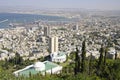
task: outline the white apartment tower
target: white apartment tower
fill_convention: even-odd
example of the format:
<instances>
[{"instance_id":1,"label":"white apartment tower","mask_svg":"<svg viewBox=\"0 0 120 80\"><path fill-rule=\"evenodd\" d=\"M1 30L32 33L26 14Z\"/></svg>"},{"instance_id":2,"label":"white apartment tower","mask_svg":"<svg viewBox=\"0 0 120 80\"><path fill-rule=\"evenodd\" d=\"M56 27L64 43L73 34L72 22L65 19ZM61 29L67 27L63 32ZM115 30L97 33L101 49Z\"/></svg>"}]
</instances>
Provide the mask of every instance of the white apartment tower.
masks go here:
<instances>
[{"instance_id":1,"label":"white apartment tower","mask_svg":"<svg viewBox=\"0 0 120 80\"><path fill-rule=\"evenodd\" d=\"M44 34L45 36L49 36L51 33L51 29L48 25L47 27L44 27Z\"/></svg>"},{"instance_id":2,"label":"white apartment tower","mask_svg":"<svg viewBox=\"0 0 120 80\"><path fill-rule=\"evenodd\" d=\"M77 31L79 27L77 23L76 25L76 29Z\"/></svg>"},{"instance_id":3,"label":"white apartment tower","mask_svg":"<svg viewBox=\"0 0 120 80\"><path fill-rule=\"evenodd\" d=\"M50 37L50 46L49 44L50 51L51 53L58 52L58 37L54 36L52 37Z\"/></svg>"}]
</instances>

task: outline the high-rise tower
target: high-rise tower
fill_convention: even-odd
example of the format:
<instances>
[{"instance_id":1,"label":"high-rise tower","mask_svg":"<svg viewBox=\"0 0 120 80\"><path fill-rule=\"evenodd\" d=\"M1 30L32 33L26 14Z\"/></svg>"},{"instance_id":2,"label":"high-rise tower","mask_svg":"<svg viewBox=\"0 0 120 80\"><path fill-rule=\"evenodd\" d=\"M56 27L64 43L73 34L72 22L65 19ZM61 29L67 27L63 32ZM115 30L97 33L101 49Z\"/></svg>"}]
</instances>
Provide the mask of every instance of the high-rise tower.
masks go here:
<instances>
[{"instance_id":1,"label":"high-rise tower","mask_svg":"<svg viewBox=\"0 0 120 80\"><path fill-rule=\"evenodd\" d=\"M47 27L44 27L44 34L45 36L49 36L51 33L51 29L48 25Z\"/></svg>"},{"instance_id":2,"label":"high-rise tower","mask_svg":"<svg viewBox=\"0 0 120 80\"><path fill-rule=\"evenodd\" d=\"M50 46L49 44L50 51L51 53L58 52L58 37L54 36L55 37L50 37Z\"/></svg>"}]
</instances>

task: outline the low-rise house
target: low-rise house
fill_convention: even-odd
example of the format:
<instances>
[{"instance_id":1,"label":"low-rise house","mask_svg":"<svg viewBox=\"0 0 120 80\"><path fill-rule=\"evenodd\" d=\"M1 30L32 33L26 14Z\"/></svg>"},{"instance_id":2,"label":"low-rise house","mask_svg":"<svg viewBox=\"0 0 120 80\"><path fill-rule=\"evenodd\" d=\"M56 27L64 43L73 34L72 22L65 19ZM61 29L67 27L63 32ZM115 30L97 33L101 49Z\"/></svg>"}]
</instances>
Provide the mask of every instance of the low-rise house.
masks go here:
<instances>
[{"instance_id":1,"label":"low-rise house","mask_svg":"<svg viewBox=\"0 0 120 80\"><path fill-rule=\"evenodd\" d=\"M114 59L115 59L115 56L117 53L115 49L116 48L109 47L111 48L108 48L107 58Z\"/></svg>"}]
</instances>

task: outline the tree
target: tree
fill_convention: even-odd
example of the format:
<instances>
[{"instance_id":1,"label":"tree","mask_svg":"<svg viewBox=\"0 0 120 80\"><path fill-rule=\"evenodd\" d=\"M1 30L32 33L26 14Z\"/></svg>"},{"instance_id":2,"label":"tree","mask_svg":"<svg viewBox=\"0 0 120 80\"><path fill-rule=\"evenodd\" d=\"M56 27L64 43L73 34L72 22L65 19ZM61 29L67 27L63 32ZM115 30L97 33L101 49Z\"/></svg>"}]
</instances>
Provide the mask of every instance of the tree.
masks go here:
<instances>
[{"instance_id":1,"label":"tree","mask_svg":"<svg viewBox=\"0 0 120 80\"><path fill-rule=\"evenodd\" d=\"M53 74L52 67L51 69L51 76Z\"/></svg>"},{"instance_id":2,"label":"tree","mask_svg":"<svg viewBox=\"0 0 120 80\"><path fill-rule=\"evenodd\" d=\"M100 68L103 63L103 56L104 50L103 46L101 46L100 53L100 55L98 63L98 70Z\"/></svg>"},{"instance_id":3,"label":"tree","mask_svg":"<svg viewBox=\"0 0 120 80\"><path fill-rule=\"evenodd\" d=\"M102 72L104 69L104 64L103 66L104 62L104 55L103 57L104 50L103 46L101 46L100 53L100 55L97 67L97 75L102 77Z\"/></svg>"},{"instance_id":4,"label":"tree","mask_svg":"<svg viewBox=\"0 0 120 80\"><path fill-rule=\"evenodd\" d=\"M74 72L75 76L79 71L80 73L80 62L79 51L77 47L76 46L75 58L75 70Z\"/></svg>"},{"instance_id":5,"label":"tree","mask_svg":"<svg viewBox=\"0 0 120 80\"><path fill-rule=\"evenodd\" d=\"M15 54L14 63L17 64L22 64L23 60L19 53L17 53Z\"/></svg>"},{"instance_id":6,"label":"tree","mask_svg":"<svg viewBox=\"0 0 120 80\"><path fill-rule=\"evenodd\" d=\"M89 70L88 74L91 75L92 63L92 52L89 59Z\"/></svg>"},{"instance_id":7,"label":"tree","mask_svg":"<svg viewBox=\"0 0 120 80\"><path fill-rule=\"evenodd\" d=\"M81 66L81 72L83 73L85 70L85 63L86 51L86 44L85 46L86 42L85 44L86 40L84 40L82 44L82 50L81 59L82 57Z\"/></svg>"},{"instance_id":8,"label":"tree","mask_svg":"<svg viewBox=\"0 0 120 80\"><path fill-rule=\"evenodd\" d=\"M117 58L117 51L115 54L115 61Z\"/></svg>"},{"instance_id":9,"label":"tree","mask_svg":"<svg viewBox=\"0 0 120 80\"><path fill-rule=\"evenodd\" d=\"M104 64L106 67L106 60L108 49L106 46L105 51L104 60Z\"/></svg>"}]
</instances>

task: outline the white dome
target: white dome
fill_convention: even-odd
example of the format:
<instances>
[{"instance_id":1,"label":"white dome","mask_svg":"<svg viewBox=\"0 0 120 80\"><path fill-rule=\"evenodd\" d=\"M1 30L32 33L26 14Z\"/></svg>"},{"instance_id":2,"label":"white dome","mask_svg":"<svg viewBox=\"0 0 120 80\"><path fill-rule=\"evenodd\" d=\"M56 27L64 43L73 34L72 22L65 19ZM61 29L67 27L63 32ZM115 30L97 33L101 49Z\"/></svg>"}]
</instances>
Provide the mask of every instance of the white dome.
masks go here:
<instances>
[{"instance_id":1,"label":"white dome","mask_svg":"<svg viewBox=\"0 0 120 80\"><path fill-rule=\"evenodd\" d=\"M41 62L37 62L34 64L34 68L39 71L45 70L45 64Z\"/></svg>"}]
</instances>

